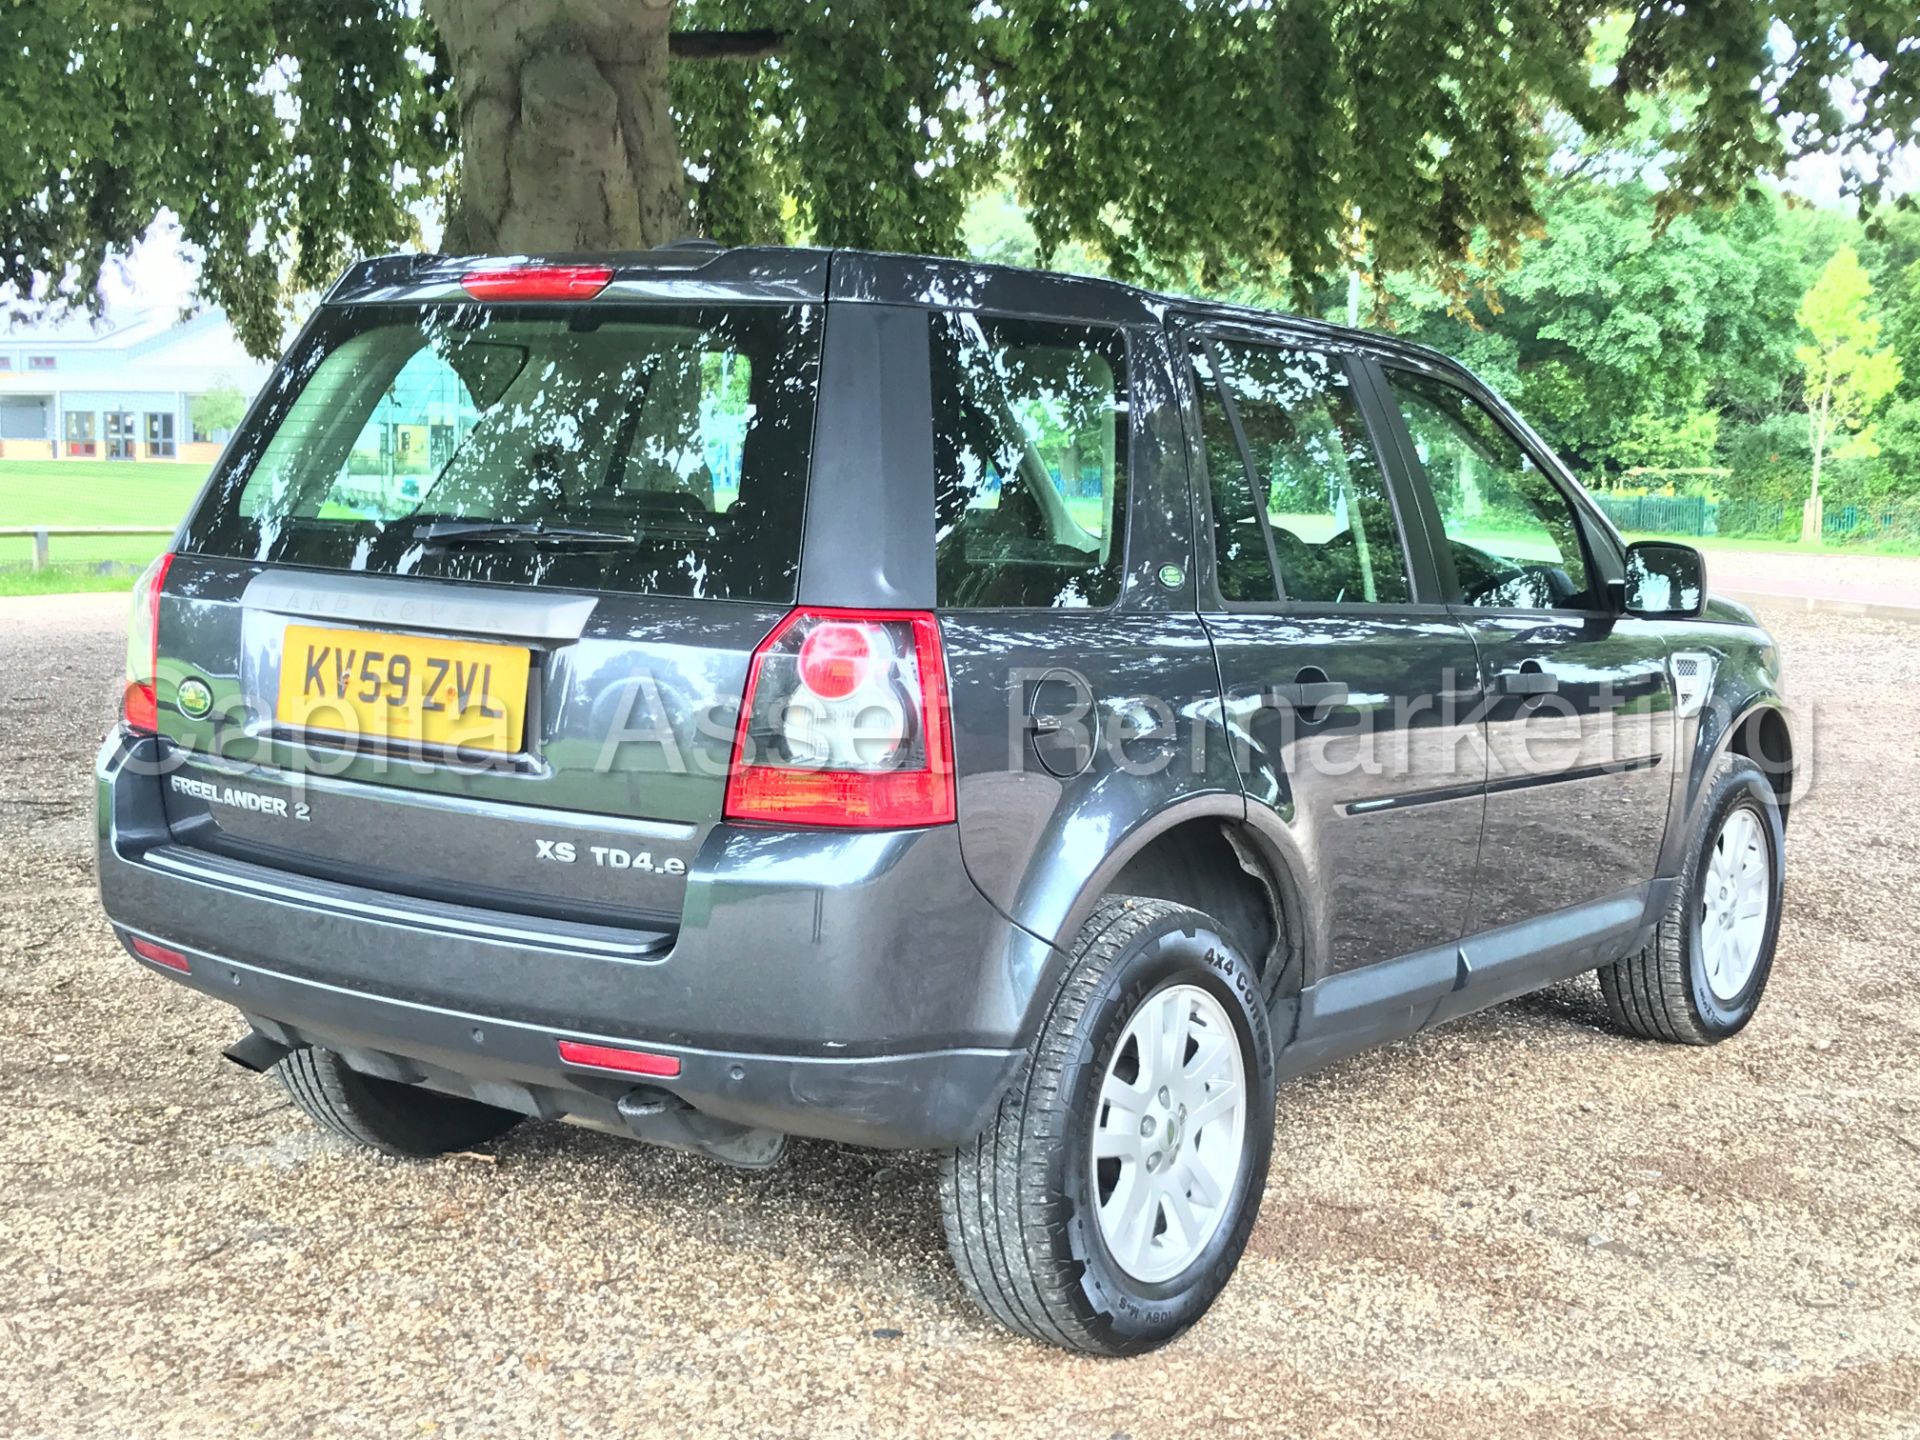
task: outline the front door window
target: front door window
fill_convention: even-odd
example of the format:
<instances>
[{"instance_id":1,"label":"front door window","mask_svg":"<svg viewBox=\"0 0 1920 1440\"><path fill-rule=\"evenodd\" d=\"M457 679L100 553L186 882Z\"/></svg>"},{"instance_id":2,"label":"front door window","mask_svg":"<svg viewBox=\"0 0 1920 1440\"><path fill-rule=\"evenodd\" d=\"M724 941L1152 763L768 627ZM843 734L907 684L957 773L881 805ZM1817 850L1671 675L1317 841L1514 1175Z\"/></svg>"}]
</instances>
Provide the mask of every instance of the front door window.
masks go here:
<instances>
[{"instance_id":1,"label":"front door window","mask_svg":"<svg viewBox=\"0 0 1920 1440\"><path fill-rule=\"evenodd\" d=\"M1592 609L1596 603L1575 513L1570 499L1536 466L1512 434L1486 408L1462 390L1427 375L1391 368L1385 370L1439 509L1463 604L1500 609Z\"/></svg>"}]
</instances>

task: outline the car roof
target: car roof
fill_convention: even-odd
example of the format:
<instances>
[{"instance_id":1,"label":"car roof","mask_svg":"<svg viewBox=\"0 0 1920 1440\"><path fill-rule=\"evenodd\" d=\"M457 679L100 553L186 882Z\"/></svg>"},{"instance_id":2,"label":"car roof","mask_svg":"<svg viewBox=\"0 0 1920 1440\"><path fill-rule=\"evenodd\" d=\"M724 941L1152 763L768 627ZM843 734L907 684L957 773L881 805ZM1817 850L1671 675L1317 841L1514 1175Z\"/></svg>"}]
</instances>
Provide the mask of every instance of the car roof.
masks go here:
<instances>
[{"instance_id":1,"label":"car roof","mask_svg":"<svg viewBox=\"0 0 1920 1440\"><path fill-rule=\"evenodd\" d=\"M972 309L994 313L1112 324L1162 324L1172 313L1204 323L1283 328L1320 344L1395 353L1466 376L1465 368L1444 353L1383 333L1263 308L1151 290L1115 279L944 257L851 249L792 246L724 246L692 239L652 250L503 256L401 254L360 261L347 268L325 299L330 304L462 299L461 278L477 270L556 265L590 265L612 270L608 291L617 296L696 303L735 300L838 301Z\"/></svg>"}]
</instances>

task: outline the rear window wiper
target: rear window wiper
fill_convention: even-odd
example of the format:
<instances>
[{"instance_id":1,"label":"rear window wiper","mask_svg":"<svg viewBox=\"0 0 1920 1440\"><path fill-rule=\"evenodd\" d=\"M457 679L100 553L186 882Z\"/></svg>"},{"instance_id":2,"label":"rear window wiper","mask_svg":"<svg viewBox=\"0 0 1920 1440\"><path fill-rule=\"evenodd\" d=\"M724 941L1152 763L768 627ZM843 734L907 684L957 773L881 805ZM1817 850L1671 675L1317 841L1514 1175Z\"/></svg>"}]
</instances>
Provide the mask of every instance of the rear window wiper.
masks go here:
<instances>
[{"instance_id":1,"label":"rear window wiper","mask_svg":"<svg viewBox=\"0 0 1920 1440\"><path fill-rule=\"evenodd\" d=\"M418 542L445 546L524 543L564 548L591 548L630 547L639 543L633 535L581 527L548 523L543 520L520 522L447 520L433 522L416 531L414 538Z\"/></svg>"}]
</instances>

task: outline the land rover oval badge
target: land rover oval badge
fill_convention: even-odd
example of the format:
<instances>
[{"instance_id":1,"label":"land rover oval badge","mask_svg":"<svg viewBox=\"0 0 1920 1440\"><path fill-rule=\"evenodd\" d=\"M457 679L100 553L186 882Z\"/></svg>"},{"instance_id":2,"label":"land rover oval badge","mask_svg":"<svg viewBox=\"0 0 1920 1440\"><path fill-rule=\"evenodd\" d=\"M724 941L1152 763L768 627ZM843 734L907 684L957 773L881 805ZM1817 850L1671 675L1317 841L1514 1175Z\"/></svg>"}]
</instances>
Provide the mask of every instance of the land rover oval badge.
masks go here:
<instances>
[{"instance_id":1,"label":"land rover oval badge","mask_svg":"<svg viewBox=\"0 0 1920 1440\"><path fill-rule=\"evenodd\" d=\"M180 683L177 690L177 704L182 713L193 719L203 719L209 714L212 707L212 694L207 684L196 678L188 678Z\"/></svg>"}]
</instances>

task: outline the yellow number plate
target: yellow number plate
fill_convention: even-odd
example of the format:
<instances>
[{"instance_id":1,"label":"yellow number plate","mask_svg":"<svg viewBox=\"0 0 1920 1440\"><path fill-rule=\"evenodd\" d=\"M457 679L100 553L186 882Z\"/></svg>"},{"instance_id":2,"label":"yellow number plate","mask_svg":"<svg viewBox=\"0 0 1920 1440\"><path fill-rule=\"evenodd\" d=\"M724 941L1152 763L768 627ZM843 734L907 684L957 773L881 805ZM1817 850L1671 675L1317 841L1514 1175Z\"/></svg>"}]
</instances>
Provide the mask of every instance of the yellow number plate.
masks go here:
<instances>
[{"instance_id":1,"label":"yellow number plate","mask_svg":"<svg viewBox=\"0 0 1920 1440\"><path fill-rule=\"evenodd\" d=\"M283 725L405 743L438 745L514 753L522 748L531 655L523 648L434 638L289 625L283 640L276 718Z\"/></svg>"}]
</instances>

